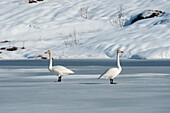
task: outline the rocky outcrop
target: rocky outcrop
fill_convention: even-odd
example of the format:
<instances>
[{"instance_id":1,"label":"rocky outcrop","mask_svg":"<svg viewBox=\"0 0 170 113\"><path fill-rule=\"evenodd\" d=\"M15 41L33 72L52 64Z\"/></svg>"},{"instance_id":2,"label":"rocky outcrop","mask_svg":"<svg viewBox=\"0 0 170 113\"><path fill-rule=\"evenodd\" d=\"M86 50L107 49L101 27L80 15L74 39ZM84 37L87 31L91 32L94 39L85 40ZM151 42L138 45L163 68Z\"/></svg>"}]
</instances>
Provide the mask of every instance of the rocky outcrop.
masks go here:
<instances>
[{"instance_id":1,"label":"rocky outcrop","mask_svg":"<svg viewBox=\"0 0 170 113\"><path fill-rule=\"evenodd\" d=\"M28 3L37 3L37 1L45 1L43 0L28 0Z\"/></svg>"},{"instance_id":2,"label":"rocky outcrop","mask_svg":"<svg viewBox=\"0 0 170 113\"><path fill-rule=\"evenodd\" d=\"M165 12L157 10L146 10L141 13L133 17L133 20L132 18L130 24L132 24L136 22L137 21L144 19L152 18L160 15L164 14Z\"/></svg>"}]
</instances>

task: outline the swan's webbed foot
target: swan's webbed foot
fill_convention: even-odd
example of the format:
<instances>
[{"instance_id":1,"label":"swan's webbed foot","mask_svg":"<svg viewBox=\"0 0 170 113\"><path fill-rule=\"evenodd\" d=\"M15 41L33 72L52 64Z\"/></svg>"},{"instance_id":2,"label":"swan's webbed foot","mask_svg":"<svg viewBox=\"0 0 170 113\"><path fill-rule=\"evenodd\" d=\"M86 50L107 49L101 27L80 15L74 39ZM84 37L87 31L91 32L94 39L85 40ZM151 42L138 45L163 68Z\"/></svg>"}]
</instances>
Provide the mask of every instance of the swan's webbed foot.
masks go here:
<instances>
[{"instance_id":1,"label":"swan's webbed foot","mask_svg":"<svg viewBox=\"0 0 170 113\"><path fill-rule=\"evenodd\" d=\"M58 77L58 82L61 82L61 76Z\"/></svg>"},{"instance_id":2,"label":"swan's webbed foot","mask_svg":"<svg viewBox=\"0 0 170 113\"><path fill-rule=\"evenodd\" d=\"M110 84L118 84L114 82L113 83L113 79L110 79Z\"/></svg>"}]
</instances>

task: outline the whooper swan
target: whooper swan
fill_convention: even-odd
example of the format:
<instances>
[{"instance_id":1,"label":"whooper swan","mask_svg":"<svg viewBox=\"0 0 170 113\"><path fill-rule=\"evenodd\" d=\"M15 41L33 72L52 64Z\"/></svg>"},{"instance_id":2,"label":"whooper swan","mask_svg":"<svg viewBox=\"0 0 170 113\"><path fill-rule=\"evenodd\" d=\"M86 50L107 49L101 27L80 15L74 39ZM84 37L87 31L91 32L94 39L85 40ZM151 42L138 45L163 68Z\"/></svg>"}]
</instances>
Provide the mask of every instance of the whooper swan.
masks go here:
<instances>
[{"instance_id":1,"label":"whooper swan","mask_svg":"<svg viewBox=\"0 0 170 113\"><path fill-rule=\"evenodd\" d=\"M122 70L121 66L120 65L119 57L119 53L123 53L123 51L119 50L117 50L117 68L111 68L107 70L102 74L101 75L99 78L100 79L110 79L110 84L117 84L113 82L113 80L116 76L120 75L119 74Z\"/></svg>"},{"instance_id":2,"label":"whooper swan","mask_svg":"<svg viewBox=\"0 0 170 113\"><path fill-rule=\"evenodd\" d=\"M55 76L60 76L58 78L58 82L62 82L61 81L62 76L65 76L69 74L73 74L74 72L71 70L63 66L57 65L59 66L52 66L52 53L49 49L46 53L45 51L45 54L49 53L50 62L49 63L49 68L48 66L49 71L55 74L57 75Z\"/></svg>"}]
</instances>

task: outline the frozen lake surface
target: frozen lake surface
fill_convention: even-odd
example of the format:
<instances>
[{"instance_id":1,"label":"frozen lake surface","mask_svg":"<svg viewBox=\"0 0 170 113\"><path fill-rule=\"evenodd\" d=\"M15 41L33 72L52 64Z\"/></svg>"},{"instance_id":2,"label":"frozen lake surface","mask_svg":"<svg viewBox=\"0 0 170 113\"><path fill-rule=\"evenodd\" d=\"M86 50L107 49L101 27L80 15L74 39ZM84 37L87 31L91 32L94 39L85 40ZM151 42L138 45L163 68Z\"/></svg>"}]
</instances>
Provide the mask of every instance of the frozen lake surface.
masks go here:
<instances>
[{"instance_id":1,"label":"frozen lake surface","mask_svg":"<svg viewBox=\"0 0 170 113\"><path fill-rule=\"evenodd\" d=\"M93 60L86 60L80 59L78 60L55 60L54 65L60 64L66 66L71 69L75 72L75 74L64 77L62 83L52 82L58 78L47 70L48 64L48 60L0 60L0 112L3 113L101 113L105 112L130 113L170 113L170 60L121 60L121 62L123 69L122 73L115 79L116 85L109 84L109 80L99 80L97 79L100 75L104 71L109 68L116 65L115 61L103 59Z\"/></svg>"}]
</instances>

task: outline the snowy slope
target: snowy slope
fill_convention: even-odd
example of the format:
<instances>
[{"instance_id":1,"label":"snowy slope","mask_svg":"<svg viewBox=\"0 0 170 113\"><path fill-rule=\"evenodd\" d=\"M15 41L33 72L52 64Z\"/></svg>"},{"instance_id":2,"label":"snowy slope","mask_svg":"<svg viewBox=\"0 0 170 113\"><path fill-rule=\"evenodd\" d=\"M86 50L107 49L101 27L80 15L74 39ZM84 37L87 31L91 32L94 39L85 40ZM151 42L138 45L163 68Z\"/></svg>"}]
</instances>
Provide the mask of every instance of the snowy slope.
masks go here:
<instances>
[{"instance_id":1,"label":"snowy slope","mask_svg":"<svg viewBox=\"0 0 170 113\"><path fill-rule=\"evenodd\" d=\"M26 0L0 0L0 41L8 40L12 42L8 43L0 43L0 48L5 47L11 47L15 46L20 47L24 46L27 49L19 49L16 51L8 51L0 50L3 53L0 53L0 59L18 59L37 58L37 56L41 54L44 56L49 57L43 53L48 49L52 50L54 58L104 58L115 57L115 53L118 48L124 51L124 54L121 55L122 58L143 58L149 59L170 58L170 16L169 11L170 7L170 0L113 0L115 1L109 0L63 0L64 1L56 0L46 0L33 4L28 4ZM117 14L118 8L121 3L124 12L126 13L126 22L131 20L128 20L131 16L136 15L148 9L165 11L166 13L161 16L149 19L141 20L131 25L126 26L122 28L114 28L108 20L113 20L117 18ZM87 19L81 18L81 9L85 9L83 8L88 8ZM75 36L78 44L69 46L64 43L74 42Z\"/></svg>"}]
</instances>

